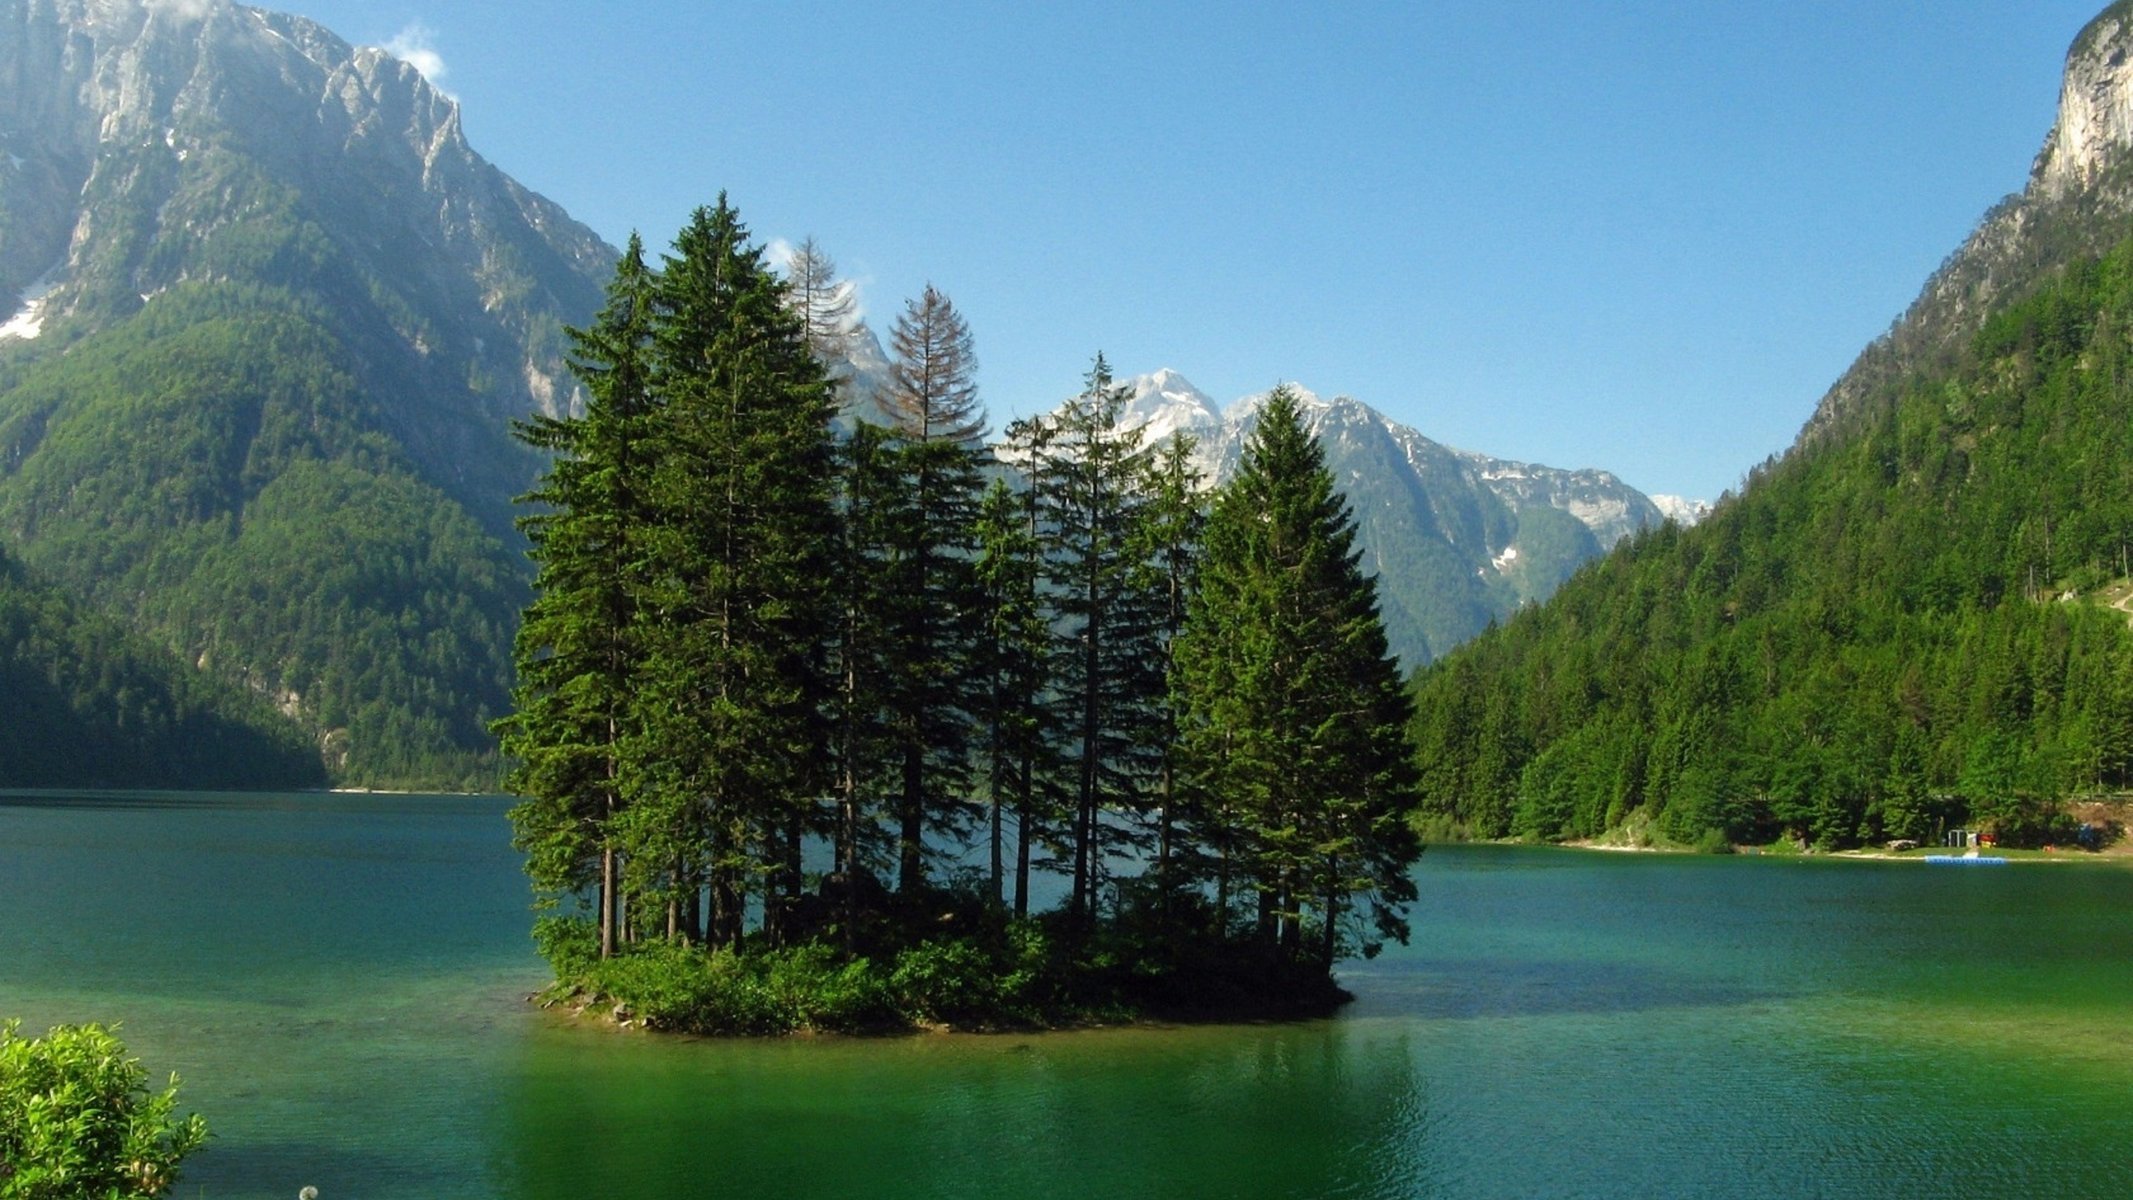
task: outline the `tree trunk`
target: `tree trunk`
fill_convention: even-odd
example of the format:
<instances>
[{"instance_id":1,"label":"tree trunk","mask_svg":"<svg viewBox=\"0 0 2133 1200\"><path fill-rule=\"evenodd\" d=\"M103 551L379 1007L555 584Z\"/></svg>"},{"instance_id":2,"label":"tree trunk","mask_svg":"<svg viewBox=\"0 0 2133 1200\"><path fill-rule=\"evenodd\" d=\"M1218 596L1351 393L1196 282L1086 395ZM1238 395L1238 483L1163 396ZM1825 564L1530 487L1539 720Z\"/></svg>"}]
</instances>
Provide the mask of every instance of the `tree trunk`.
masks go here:
<instances>
[{"instance_id":1,"label":"tree trunk","mask_svg":"<svg viewBox=\"0 0 2133 1200\"><path fill-rule=\"evenodd\" d=\"M1155 868L1162 930L1166 943L1171 935L1174 910L1173 835L1171 804L1174 771L1166 745L1159 782L1157 859Z\"/></svg>"},{"instance_id":2,"label":"tree trunk","mask_svg":"<svg viewBox=\"0 0 2133 1200\"><path fill-rule=\"evenodd\" d=\"M900 854L898 887L899 895L912 896L924 885L922 784L923 774L923 755L913 730L904 750L902 772L903 793L900 816L899 849Z\"/></svg>"},{"instance_id":3,"label":"tree trunk","mask_svg":"<svg viewBox=\"0 0 2133 1200\"><path fill-rule=\"evenodd\" d=\"M1215 920L1216 924L1215 933L1218 941L1226 939L1229 931L1230 879L1230 865L1226 835L1218 842L1216 876Z\"/></svg>"},{"instance_id":4,"label":"tree trunk","mask_svg":"<svg viewBox=\"0 0 2133 1200\"><path fill-rule=\"evenodd\" d=\"M778 894L777 925L773 939L774 946L787 944L794 938L793 918L803 896L805 885L803 854L805 836L806 812L796 807L790 826L786 832L785 855Z\"/></svg>"},{"instance_id":5,"label":"tree trunk","mask_svg":"<svg viewBox=\"0 0 2133 1200\"><path fill-rule=\"evenodd\" d=\"M1322 932L1322 956L1326 969L1330 973L1334 965L1338 944L1339 893L1330 881L1324 899L1324 928Z\"/></svg>"},{"instance_id":6,"label":"tree trunk","mask_svg":"<svg viewBox=\"0 0 2133 1200\"><path fill-rule=\"evenodd\" d=\"M604 959L613 957L616 946L617 907L616 898L616 857L612 845L603 845L601 853L602 870L599 893L600 957Z\"/></svg>"},{"instance_id":7,"label":"tree trunk","mask_svg":"<svg viewBox=\"0 0 2133 1200\"><path fill-rule=\"evenodd\" d=\"M991 797L990 830L990 881L992 906L996 909L1003 905L1004 870L1003 853L1004 813L1002 800L996 788Z\"/></svg>"}]
</instances>

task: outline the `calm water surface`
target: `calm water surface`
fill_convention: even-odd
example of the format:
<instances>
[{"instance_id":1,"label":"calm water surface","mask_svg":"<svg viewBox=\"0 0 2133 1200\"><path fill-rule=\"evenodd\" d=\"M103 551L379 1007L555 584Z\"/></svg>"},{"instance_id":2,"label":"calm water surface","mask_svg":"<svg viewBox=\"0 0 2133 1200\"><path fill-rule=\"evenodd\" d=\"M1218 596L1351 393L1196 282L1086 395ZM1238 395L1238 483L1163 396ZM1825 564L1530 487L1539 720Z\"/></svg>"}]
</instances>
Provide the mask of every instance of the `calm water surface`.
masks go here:
<instances>
[{"instance_id":1,"label":"calm water surface","mask_svg":"<svg viewBox=\"0 0 2133 1200\"><path fill-rule=\"evenodd\" d=\"M1942 871L1917 865L1662 857L1498 848L1435 849L1420 865L1415 946L1342 972L1361 999L1335 1020L1298 1025L1099 1031L1063 1035L725 1042L646 1038L571 1026L522 1003L544 978L527 940L527 894L497 798L0 794L0 1010L37 1031L57 1020L114 1020L152 1070L181 1072L186 1104L208 1114L217 1138L189 1169L180 1197L354 1197L962 1197L2133 1196L2133 872L2095 864Z\"/></svg>"}]
</instances>

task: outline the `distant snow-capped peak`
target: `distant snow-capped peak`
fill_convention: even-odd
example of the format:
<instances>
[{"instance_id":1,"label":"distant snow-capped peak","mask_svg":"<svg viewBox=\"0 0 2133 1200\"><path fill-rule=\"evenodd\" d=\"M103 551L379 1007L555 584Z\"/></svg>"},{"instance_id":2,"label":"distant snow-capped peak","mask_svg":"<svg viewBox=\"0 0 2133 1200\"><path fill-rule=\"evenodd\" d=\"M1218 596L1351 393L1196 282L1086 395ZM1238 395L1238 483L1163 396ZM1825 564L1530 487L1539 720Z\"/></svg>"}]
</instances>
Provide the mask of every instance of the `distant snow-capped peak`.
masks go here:
<instances>
[{"instance_id":1,"label":"distant snow-capped peak","mask_svg":"<svg viewBox=\"0 0 2133 1200\"><path fill-rule=\"evenodd\" d=\"M1126 382L1131 394L1121 414L1122 425L1143 427L1147 444L1162 443L1178 432L1202 432L1221 428L1224 416L1213 400L1175 370L1164 368L1153 373L1135 376Z\"/></svg>"},{"instance_id":2,"label":"distant snow-capped peak","mask_svg":"<svg viewBox=\"0 0 2133 1200\"><path fill-rule=\"evenodd\" d=\"M1712 506L1708 501L1687 498L1670 494L1653 494L1648 497L1666 518L1683 527L1693 526L1711 514Z\"/></svg>"}]
</instances>

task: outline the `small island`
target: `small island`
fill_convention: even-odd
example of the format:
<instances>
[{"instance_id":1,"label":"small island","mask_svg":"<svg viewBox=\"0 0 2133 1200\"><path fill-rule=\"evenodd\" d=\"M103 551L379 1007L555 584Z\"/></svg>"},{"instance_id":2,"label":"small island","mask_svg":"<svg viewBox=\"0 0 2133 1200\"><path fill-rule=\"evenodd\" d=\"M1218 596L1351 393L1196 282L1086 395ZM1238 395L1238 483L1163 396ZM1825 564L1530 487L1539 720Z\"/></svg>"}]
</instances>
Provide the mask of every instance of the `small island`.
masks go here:
<instances>
[{"instance_id":1,"label":"small island","mask_svg":"<svg viewBox=\"0 0 2133 1200\"><path fill-rule=\"evenodd\" d=\"M810 243L777 274L724 198L694 215L656 270L633 238L594 325L572 334L585 411L519 428L551 461L521 520L539 572L518 640L516 711L497 725L513 769L515 836L544 907L535 938L558 975L545 999L652 1029L718 1034L1049 1027L1150 1018L1282 1018L1326 1014L1347 998L1331 976L1337 961L1407 937L1415 791L1409 705L1341 499L1293 389L1270 392L1237 470L1209 501L1189 437L1147 446L1100 354L1076 398L988 443L968 325L931 286L895 322L890 387L867 401L883 420L834 423L856 401L829 371L854 329L848 290Z\"/></svg>"}]
</instances>

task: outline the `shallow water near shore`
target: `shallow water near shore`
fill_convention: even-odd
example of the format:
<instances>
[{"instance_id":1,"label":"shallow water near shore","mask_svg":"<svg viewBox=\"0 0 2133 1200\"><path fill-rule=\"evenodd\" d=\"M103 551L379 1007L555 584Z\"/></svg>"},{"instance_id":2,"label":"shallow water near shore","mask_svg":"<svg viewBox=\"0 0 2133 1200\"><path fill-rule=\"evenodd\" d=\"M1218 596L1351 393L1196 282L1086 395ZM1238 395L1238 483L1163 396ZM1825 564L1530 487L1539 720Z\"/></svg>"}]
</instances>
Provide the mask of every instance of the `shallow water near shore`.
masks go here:
<instances>
[{"instance_id":1,"label":"shallow water near shore","mask_svg":"<svg viewBox=\"0 0 2133 1200\"><path fill-rule=\"evenodd\" d=\"M217 1135L174 1193L180 1197L355 1197L986 1196L2125 1196L2133 1187L2122 1149L2133 1136L2133 871L2084 865L1967 872L1889 863L1614 855L1502 847L1435 848L1421 860L1415 944L1341 972L1358 1001L1334 1019L1300 1024L1097 1030L1062 1034L738 1041L656 1038L572 1023L523 1002L546 978L526 936L531 914L499 798L364 795L48 794L0 794L0 1011L35 1031L55 1021L112 1020L154 1073L181 1072L185 1105L206 1113Z\"/></svg>"}]
</instances>

